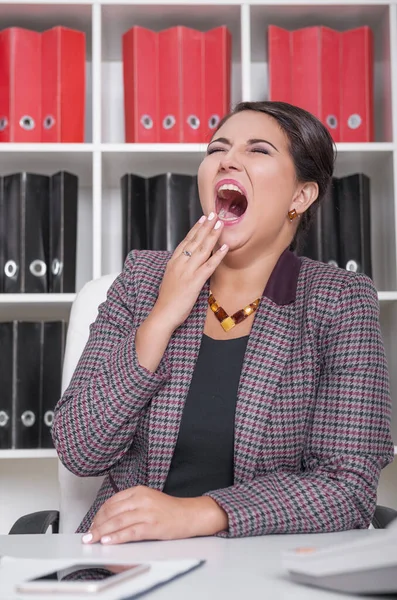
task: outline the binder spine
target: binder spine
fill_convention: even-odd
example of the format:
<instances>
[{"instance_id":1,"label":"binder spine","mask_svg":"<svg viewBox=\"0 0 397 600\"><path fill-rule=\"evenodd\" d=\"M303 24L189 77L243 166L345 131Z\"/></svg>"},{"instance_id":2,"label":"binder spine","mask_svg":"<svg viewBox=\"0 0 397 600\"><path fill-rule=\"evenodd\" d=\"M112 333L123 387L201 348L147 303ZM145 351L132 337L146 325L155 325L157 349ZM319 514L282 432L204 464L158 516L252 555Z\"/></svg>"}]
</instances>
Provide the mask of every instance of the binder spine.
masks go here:
<instances>
[{"instance_id":1,"label":"binder spine","mask_svg":"<svg viewBox=\"0 0 397 600\"><path fill-rule=\"evenodd\" d=\"M187 234L190 228L189 196L191 192L192 177L188 175L182 175L170 173L156 176L149 179L149 198L150 248L154 250L167 250L173 252L177 246Z\"/></svg>"},{"instance_id":2,"label":"binder spine","mask_svg":"<svg viewBox=\"0 0 397 600\"><path fill-rule=\"evenodd\" d=\"M8 449L12 448L13 419L13 366L14 362L13 347L13 322L0 322L0 387L1 391L0 398L0 449Z\"/></svg>"},{"instance_id":3,"label":"binder spine","mask_svg":"<svg viewBox=\"0 0 397 600\"><path fill-rule=\"evenodd\" d=\"M40 425L39 430L39 447L44 448L48 448L53 447L52 437L51 435L55 406L61 396L61 390L62 368L66 335L66 323L63 321L41 322L41 365L40 382L41 396L39 418Z\"/></svg>"},{"instance_id":4,"label":"binder spine","mask_svg":"<svg viewBox=\"0 0 397 600\"><path fill-rule=\"evenodd\" d=\"M51 176L50 181L49 224L49 291L53 293L75 293L77 239L78 184L78 179L76 175L63 171Z\"/></svg>"},{"instance_id":5,"label":"binder spine","mask_svg":"<svg viewBox=\"0 0 397 600\"><path fill-rule=\"evenodd\" d=\"M13 448L37 448L39 444L39 414L41 390L41 379L40 375L41 365L41 327L39 322L16 322L14 326L14 342L13 401L14 413Z\"/></svg>"},{"instance_id":6,"label":"binder spine","mask_svg":"<svg viewBox=\"0 0 397 600\"><path fill-rule=\"evenodd\" d=\"M0 96L0 142L41 142L41 34L31 30L13 27L0 31L0 88L2 92Z\"/></svg>"},{"instance_id":7,"label":"binder spine","mask_svg":"<svg viewBox=\"0 0 397 600\"><path fill-rule=\"evenodd\" d=\"M0 293L4 293L4 283L5 275L4 271L5 263L5 253L6 237L5 218L4 195L4 181L3 177L0 177Z\"/></svg>"},{"instance_id":8,"label":"binder spine","mask_svg":"<svg viewBox=\"0 0 397 600\"><path fill-rule=\"evenodd\" d=\"M58 26L42 33L42 114L41 137L42 141L48 143L80 143L84 142L85 114L85 33L80 31Z\"/></svg>"},{"instance_id":9,"label":"binder spine","mask_svg":"<svg viewBox=\"0 0 397 600\"><path fill-rule=\"evenodd\" d=\"M134 27L123 35L122 41L123 63L124 95L125 129L125 142L130 143L152 143L159 142L159 110L158 101L159 93L158 89L159 33L140 27Z\"/></svg>"},{"instance_id":10,"label":"binder spine","mask_svg":"<svg viewBox=\"0 0 397 600\"><path fill-rule=\"evenodd\" d=\"M149 249L148 234L149 221L148 214L147 179L133 174L125 174L121 179L122 215L123 261L132 249Z\"/></svg>"}]
</instances>

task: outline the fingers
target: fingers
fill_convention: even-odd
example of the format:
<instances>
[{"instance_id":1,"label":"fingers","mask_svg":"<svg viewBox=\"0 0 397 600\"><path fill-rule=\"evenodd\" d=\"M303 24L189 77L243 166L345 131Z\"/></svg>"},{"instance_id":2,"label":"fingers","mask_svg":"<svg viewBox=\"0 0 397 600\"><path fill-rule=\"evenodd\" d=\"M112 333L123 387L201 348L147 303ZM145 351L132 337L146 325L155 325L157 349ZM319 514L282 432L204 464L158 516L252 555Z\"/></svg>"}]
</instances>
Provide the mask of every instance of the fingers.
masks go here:
<instances>
[{"instance_id":1,"label":"fingers","mask_svg":"<svg viewBox=\"0 0 397 600\"><path fill-rule=\"evenodd\" d=\"M186 243L194 239L198 231L202 228L203 224L207 222L207 218L203 215L196 223L181 242L176 248L174 252L174 256L179 256L182 252L186 245Z\"/></svg>"},{"instance_id":2,"label":"fingers","mask_svg":"<svg viewBox=\"0 0 397 600\"><path fill-rule=\"evenodd\" d=\"M185 249L190 251L192 255L189 259L188 266L189 264L190 269L197 269L202 263L208 259L216 244L223 230L223 222L215 218L214 220L204 225L201 230L197 232L194 239L186 243L184 250Z\"/></svg>"},{"instance_id":3,"label":"fingers","mask_svg":"<svg viewBox=\"0 0 397 600\"><path fill-rule=\"evenodd\" d=\"M159 536L156 533L156 528L149 524L144 522L140 523L135 523L135 524L115 532L111 535L103 536L101 544L112 545L135 541L152 540L158 540Z\"/></svg>"},{"instance_id":4,"label":"fingers","mask_svg":"<svg viewBox=\"0 0 397 600\"><path fill-rule=\"evenodd\" d=\"M148 520L148 513L146 509L138 508L117 514L103 522L100 526L94 527L91 531L92 539L90 543L103 542L103 538L112 538L115 533L140 523L147 522Z\"/></svg>"},{"instance_id":5,"label":"fingers","mask_svg":"<svg viewBox=\"0 0 397 600\"><path fill-rule=\"evenodd\" d=\"M201 276L202 274L205 280L213 273L224 258L230 248L225 244L224 244L200 267L198 271Z\"/></svg>"},{"instance_id":6,"label":"fingers","mask_svg":"<svg viewBox=\"0 0 397 600\"><path fill-rule=\"evenodd\" d=\"M102 526L104 522L124 512L135 509L133 497L128 497L117 502L109 503L105 503L101 508L96 515L90 528L91 533L96 529Z\"/></svg>"}]
</instances>

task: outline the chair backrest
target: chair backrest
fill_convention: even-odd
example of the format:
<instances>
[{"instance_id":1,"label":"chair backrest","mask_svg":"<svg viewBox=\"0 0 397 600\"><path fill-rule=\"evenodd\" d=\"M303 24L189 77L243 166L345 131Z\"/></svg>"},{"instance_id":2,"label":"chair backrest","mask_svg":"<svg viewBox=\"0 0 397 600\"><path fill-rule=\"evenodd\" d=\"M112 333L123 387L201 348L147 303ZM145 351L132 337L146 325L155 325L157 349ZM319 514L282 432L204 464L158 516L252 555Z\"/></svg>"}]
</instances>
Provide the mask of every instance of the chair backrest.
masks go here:
<instances>
[{"instance_id":1,"label":"chair backrest","mask_svg":"<svg viewBox=\"0 0 397 600\"><path fill-rule=\"evenodd\" d=\"M70 316L64 357L62 377L62 394L67 388L89 336L89 325L96 320L99 305L105 300L108 289L118 274L110 274L89 282L79 292L72 306ZM104 477L90 477L80 478L70 472L58 460L58 475L60 494L60 533L74 533L94 500Z\"/></svg>"}]
</instances>

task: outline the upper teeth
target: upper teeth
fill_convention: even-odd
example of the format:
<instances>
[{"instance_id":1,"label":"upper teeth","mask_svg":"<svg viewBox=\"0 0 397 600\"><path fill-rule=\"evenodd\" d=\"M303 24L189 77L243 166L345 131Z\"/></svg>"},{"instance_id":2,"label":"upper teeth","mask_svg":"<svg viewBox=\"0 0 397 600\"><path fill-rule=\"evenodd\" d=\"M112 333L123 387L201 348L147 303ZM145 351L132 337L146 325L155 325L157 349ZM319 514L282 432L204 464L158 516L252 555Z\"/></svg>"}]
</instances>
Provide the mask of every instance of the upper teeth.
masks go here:
<instances>
[{"instance_id":1,"label":"upper teeth","mask_svg":"<svg viewBox=\"0 0 397 600\"><path fill-rule=\"evenodd\" d=\"M237 191L238 192L241 194L243 194L243 193L239 187L233 184L223 184L218 188L218 192L225 190Z\"/></svg>"}]
</instances>

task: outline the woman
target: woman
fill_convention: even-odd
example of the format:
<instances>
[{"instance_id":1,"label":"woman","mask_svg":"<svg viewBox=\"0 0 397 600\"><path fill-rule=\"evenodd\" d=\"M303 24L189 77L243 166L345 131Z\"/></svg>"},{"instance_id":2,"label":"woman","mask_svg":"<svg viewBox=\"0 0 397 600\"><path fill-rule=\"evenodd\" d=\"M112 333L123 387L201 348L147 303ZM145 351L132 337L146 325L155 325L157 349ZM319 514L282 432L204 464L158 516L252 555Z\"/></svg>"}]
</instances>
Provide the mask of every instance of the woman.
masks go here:
<instances>
[{"instance_id":1,"label":"woman","mask_svg":"<svg viewBox=\"0 0 397 600\"><path fill-rule=\"evenodd\" d=\"M183 538L203 535L244 536L274 533L322 532L368 527L374 511L380 470L394 458L390 429L391 409L386 361L379 328L377 292L369 278L296 256L289 250L307 226L311 213L324 196L333 174L334 153L331 137L321 123L306 111L281 102L242 103L220 124L197 174L203 215L172 255L167 252L132 251L90 330L89 340L70 384L57 406L53 430L54 443L65 466L78 476L107 475L95 501L78 530L85 533L82 541L115 544L134 540Z\"/></svg>"}]
</instances>

